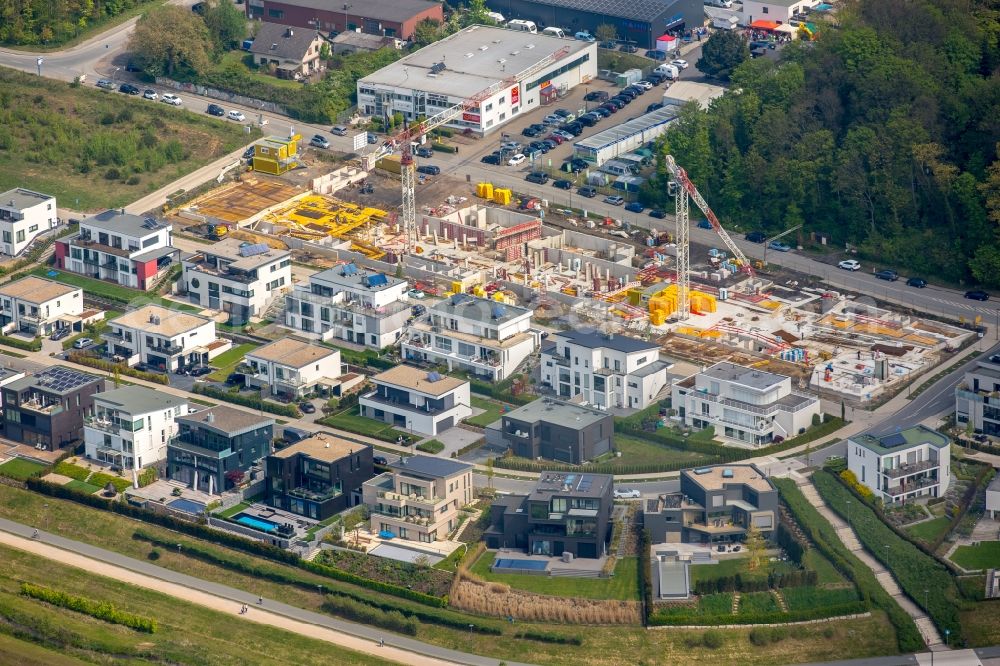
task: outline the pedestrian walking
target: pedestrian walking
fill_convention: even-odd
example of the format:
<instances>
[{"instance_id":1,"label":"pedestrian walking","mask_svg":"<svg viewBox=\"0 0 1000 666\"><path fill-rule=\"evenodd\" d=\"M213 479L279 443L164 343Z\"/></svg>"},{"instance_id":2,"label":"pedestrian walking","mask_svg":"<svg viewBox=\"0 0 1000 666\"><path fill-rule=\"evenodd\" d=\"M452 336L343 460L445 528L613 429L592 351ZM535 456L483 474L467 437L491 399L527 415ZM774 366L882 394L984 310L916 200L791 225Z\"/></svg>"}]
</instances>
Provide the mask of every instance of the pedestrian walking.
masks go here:
<instances>
[{"instance_id":1,"label":"pedestrian walking","mask_svg":"<svg viewBox=\"0 0 1000 666\"><path fill-rule=\"evenodd\" d=\"M260 597L258 599L258 605L262 605L263 601L263 599L264 598Z\"/></svg>"},{"instance_id":2,"label":"pedestrian walking","mask_svg":"<svg viewBox=\"0 0 1000 666\"><path fill-rule=\"evenodd\" d=\"M379 639L379 645L380 647L384 647L384 639L385 638L381 637Z\"/></svg>"},{"instance_id":3,"label":"pedestrian walking","mask_svg":"<svg viewBox=\"0 0 1000 666\"><path fill-rule=\"evenodd\" d=\"M33 539L37 539L39 535L39 531L36 529L34 529L32 536Z\"/></svg>"}]
</instances>

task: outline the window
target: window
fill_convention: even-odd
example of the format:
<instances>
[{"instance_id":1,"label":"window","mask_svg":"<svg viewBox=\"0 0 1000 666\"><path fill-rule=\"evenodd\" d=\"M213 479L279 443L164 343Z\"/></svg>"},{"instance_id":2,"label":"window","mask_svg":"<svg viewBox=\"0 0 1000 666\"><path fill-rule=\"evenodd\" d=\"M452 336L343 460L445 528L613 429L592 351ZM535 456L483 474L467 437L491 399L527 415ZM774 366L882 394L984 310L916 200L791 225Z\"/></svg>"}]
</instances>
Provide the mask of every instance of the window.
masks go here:
<instances>
[{"instance_id":1,"label":"window","mask_svg":"<svg viewBox=\"0 0 1000 666\"><path fill-rule=\"evenodd\" d=\"M36 224L34 225L29 226L28 231L29 233L36 232L38 228L38 225Z\"/></svg>"},{"instance_id":2,"label":"window","mask_svg":"<svg viewBox=\"0 0 1000 666\"><path fill-rule=\"evenodd\" d=\"M154 236L146 239L142 242L142 247L143 249L151 247L159 242L159 236Z\"/></svg>"},{"instance_id":3,"label":"window","mask_svg":"<svg viewBox=\"0 0 1000 666\"><path fill-rule=\"evenodd\" d=\"M269 7L268 12L269 17L279 19L283 18L284 14L283 10L274 9Z\"/></svg>"},{"instance_id":4,"label":"window","mask_svg":"<svg viewBox=\"0 0 1000 666\"><path fill-rule=\"evenodd\" d=\"M23 230L18 230L16 234L17 240L17 242L23 242L25 239L25 231Z\"/></svg>"},{"instance_id":5,"label":"window","mask_svg":"<svg viewBox=\"0 0 1000 666\"><path fill-rule=\"evenodd\" d=\"M10 243L12 240L12 236L10 232L8 231L3 231L3 242ZM79 256L77 256L73 258L79 258Z\"/></svg>"},{"instance_id":6,"label":"window","mask_svg":"<svg viewBox=\"0 0 1000 666\"><path fill-rule=\"evenodd\" d=\"M769 13L769 9L767 6L763 6L765 7L762 7L762 12L763 14L767 14Z\"/></svg>"}]
</instances>

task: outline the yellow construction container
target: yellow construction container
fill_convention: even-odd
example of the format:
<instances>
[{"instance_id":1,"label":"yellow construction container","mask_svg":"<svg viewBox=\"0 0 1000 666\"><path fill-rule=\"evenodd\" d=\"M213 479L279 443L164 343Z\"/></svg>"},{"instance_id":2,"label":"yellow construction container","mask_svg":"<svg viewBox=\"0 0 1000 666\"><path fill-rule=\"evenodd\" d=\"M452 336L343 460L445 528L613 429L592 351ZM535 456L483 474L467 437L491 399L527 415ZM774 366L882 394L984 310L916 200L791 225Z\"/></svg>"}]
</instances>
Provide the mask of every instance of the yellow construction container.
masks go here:
<instances>
[{"instance_id":1,"label":"yellow construction container","mask_svg":"<svg viewBox=\"0 0 1000 666\"><path fill-rule=\"evenodd\" d=\"M651 320L655 324L654 314L661 312L664 320L676 312L678 296L676 284L672 284L651 296L648 303ZM716 311L716 297L696 290L689 290L689 299L691 311L703 313Z\"/></svg>"},{"instance_id":2,"label":"yellow construction container","mask_svg":"<svg viewBox=\"0 0 1000 666\"><path fill-rule=\"evenodd\" d=\"M376 162L376 166L379 168L392 173L401 174L401 159L399 155L389 155L380 159Z\"/></svg>"},{"instance_id":3,"label":"yellow construction container","mask_svg":"<svg viewBox=\"0 0 1000 666\"><path fill-rule=\"evenodd\" d=\"M508 188L495 188L493 192L493 201L498 204L503 205L509 205L512 198L512 190Z\"/></svg>"},{"instance_id":4,"label":"yellow construction container","mask_svg":"<svg viewBox=\"0 0 1000 666\"><path fill-rule=\"evenodd\" d=\"M297 166L298 143L302 137L297 134L289 138L287 137L271 136L257 141L254 145L253 167L255 171L276 175L280 175Z\"/></svg>"},{"instance_id":5,"label":"yellow construction container","mask_svg":"<svg viewBox=\"0 0 1000 666\"><path fill-rule=\"evenodd\" d=\"M657 326L664 324L666 319L666 315L662 310L650 311L650 321L652 325Z\"/></svg>"},{"instance_id":6,"label":"yellow construction container","mask_svg":"<svg viewBox=\"0 0 1000 666\"><path fill-rule=\"evenodd\" d=\"M486 293L484 289L483 289L481 285L475 285L471 290L471 294L477 297L482 298L486 297Z\"/></svg>"},{"instance_id":7,"label":"yellow construction container","mask_svg":"<svg viewBox=\"0 0 1000 666\"><path fill-rule=\"evenodd\" d=\"M461 281L454 281L451 283L451 287L450 291L453 293L462 293L464 290Z\"/></svg>"},{"instance_id":8,"label":"yellow construction container","mask_svg":"<svg viewBox=\"0 0 1000 666\"><path fill-rule=\"evenodd\" d=\"M477 183L476 193L478 197L492 200L493 198L494 189L492 183L485 182Z\"/></svg>"},{"instance_id":9,"label":"yellow construction container","mask_svg":"<svg viewBox=\"0 0 1000 666\"><path fill-rule=\"evenodd\" d=\"M637 306L641 305L642 301L643 289L639 288L629 288L626 293L629 304L633 306Z\"/></svg>"}]
</instances>

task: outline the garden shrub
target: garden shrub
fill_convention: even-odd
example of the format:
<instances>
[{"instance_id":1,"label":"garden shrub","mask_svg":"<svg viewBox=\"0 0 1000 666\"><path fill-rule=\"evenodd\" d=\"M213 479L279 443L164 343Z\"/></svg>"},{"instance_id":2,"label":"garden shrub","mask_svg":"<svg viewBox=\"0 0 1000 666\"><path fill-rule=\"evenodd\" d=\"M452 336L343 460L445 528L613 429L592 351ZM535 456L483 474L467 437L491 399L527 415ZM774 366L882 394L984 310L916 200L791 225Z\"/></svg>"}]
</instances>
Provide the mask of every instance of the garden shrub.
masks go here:
<instances>
[{"instance_id":1,"label":"garden shrub","mask_svg":"<svg viewBox=\"0 0 1000 666\"><path fill-rule=\"evenodd\" d=\"M103 489L109 483L113 484L117 491L120 493L132 486L132 482L127 479L100 472L94 472L87 480L87 482Z\"/></svg>"},{"instance_id":2,"label":"garden shrub","mask_svg":"<svg viewBox=\"0 0 1000 666\"><path fill-rule=\"evenodd\" d=\"M866 486L859 483L855 474L849 470L842 470L839 475L843 482L847 485L866 502L870 503L875 498L872 490Z\"/></svg>"},{"instance_id":3,"label":"garden shrub","mask_svg":"<svg viewBox=\"0 0 1000 666\"><path fill-rule=\"evenodd\" d=\"M725 640L723 634L717 630L711 630L704 632L702 640L705 647L711 649L718 649L724 644Z\"/></svg>"},{"instance_id":4,"label":"garden shrub","mask_svg":"<svg viewBox=\"0 0 1000 666\"><path fill-rule=\"evenodd\" d=\"M280 404L260 399L259 395L253 394L246 395L239 393L234 393L211 386L195 384L192 389L195 393L216 399L257 409L262 409L267 412L292 418L298 418L301 414L295 405Z\"/></svg>"},{"instance_id":5,"label":"garden shrub","mask_svg":"<svg viewBox=\"0 0 1000 666\"><path fill-rule=\"evenodd\" d=\"M396 610L385 611L373 608L365 604L346 597L328 596L321 608L328 613L340 616L350 620L412 636L417 634L417 624L415 620L406 618L403 614Z\"/></svg>"},{"instance_id":6,"label":"garden shrub","mask_svg":"<svg viewBox=\"0 0 1000 666\"><path fill-rule=\"evenodd\" d=\"M441 442L435 439L431 439L421 443L416 446L417 450L431 454L436 454L440 452L444 449L445 445Z\"/></svg>"},{"instance_id":7,"label":"garden shrub","mask_svg":"<svg viewBox=\"0 0 1000 666\"><path fill-rule=\"evenodd\" d=\"M153 467L148 467L138 474L138 486L141 488L149 485L157 480L157 470Z\"/></svg>"},{"instance_id":8,"label":"garden shrub","mask_svg":"<svg viewBox=\"0 0 1000 666\"><path fill-rule=\"evenodd\" d=\"M57 464L53 470L54 473L79 481L85 481L91 474L90 470L84 468L68 462L63 461Z\"/></svg>"},{"instance_id":9,"label":"garden shrub","mask_svg":"<svg viewBox=\"0 0 1000 666\"><path fill-rule=\"evenodd\" d=\"M157 629L156 620L120 610L110 603L95 601L82 597L68 594L57 590L24 582L21 585L21 594L26 596L77 612L91 616L110 623L122 625L137 631L148 633L155 633Z\"/></svg>"},{"instance_id":10,"label":"garden shrub","mask_svg":"<svg viewBox=\"0 0 1000 666\"><path fill-rule=\"evenodd\" d=\"M0 335L0 344L28 351L40 351L42 347L42 343L41 338L36 337L30 341L12 337Z\"/></svg>"},{"instance_id":11,"label":"garden shrub","mask_svg":"<svg viewBox=\"0 0 1000 666\"><path fill-rule=\"evenodd\" d=\"M165 385L170 382L166 374L161 373L141 371L123 364L116 363L91 356L81 352L70 352L68 356L68 360L74 363L87 366L110 373L118 372L119 374L140 379L151 382Z\"/></svg>"},{"instance_id":12,"label":"garden shrub","mask_svg":"<svg viewBox=\"0 0 1000 666\"><path fill-rule=\"evenodd\" d=\"M767 645L770 641L770 635L766 628L756 627L750 631L748 637L751 643L756 646L762 646Z\"/></svg>"}]
</instances>

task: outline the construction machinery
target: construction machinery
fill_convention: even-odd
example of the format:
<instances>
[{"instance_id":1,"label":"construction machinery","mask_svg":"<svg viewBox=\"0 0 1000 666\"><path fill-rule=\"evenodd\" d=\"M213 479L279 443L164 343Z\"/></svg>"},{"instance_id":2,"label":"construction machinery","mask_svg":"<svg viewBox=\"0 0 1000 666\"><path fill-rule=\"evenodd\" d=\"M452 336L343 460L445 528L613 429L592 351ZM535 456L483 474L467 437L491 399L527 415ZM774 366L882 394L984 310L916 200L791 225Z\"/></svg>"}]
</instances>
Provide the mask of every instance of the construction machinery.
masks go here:
<instances>
[{"instance_id":1,"label":"construction machinery","mask_svg":"<svg viewBox=\"0 0 1000 666\"><path fill-rule=\"evenodd\" d=\"M722 226L716 216L688 176L685 170L678 165L672 155L666 155L664 162L675 184L675 203L677 279L676 313L680 322L690 318L690 284L689 199L693 199L695 203L705 216L744 271L753 279L755 274L750 261Z\"/></svg>"},{"instance_id":2,"label":"construction machinery","mask_svg":"<svg viewBox=\"0 0 1000 666\"><path fill-rule=\"evenodd\" d=\"M413 144L431 131L449 123L467 113L480 115L480 104L502 91L516 85L540 72L567 55L571 49L567 46L559 49L522 71L503 79L457 104L421 121L404 124L403 129L390 136L385 142L365 158L369 169L381 158L399 152L402 196L402 229L404 236L404 252L408 254L412 251L416 229L415 185L416 181L413 153Z\"/></svg>"}]
</instances>

